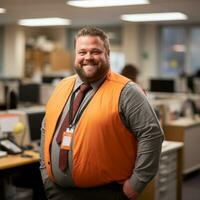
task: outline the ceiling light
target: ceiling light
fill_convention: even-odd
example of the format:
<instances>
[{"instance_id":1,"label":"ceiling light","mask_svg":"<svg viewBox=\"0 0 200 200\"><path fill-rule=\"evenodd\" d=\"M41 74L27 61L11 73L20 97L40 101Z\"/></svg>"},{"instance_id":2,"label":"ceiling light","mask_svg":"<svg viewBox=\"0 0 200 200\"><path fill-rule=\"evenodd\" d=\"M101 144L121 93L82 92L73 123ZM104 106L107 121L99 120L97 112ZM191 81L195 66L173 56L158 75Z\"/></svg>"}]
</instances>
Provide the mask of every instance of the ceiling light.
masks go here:
<instances>
[{"instance_id":1,"label":"ceiling light","mask_svg":"<svg viewBox=\"0 0 200 200\"><path fill-rule=\"evenodd\" d=\"M149 4L149 0L123 0L119 1L115 0L70 0L72 1L68 1L67 4L72 6L85 8L102 7L119 6L137 5L148 4Z\"/></svg>"},{"instance_id":2,"label":"ceiling light","mask_svg":"<svg viewBox=\"0 0 200 200\"><path fill-rule=\"evenodd\" d=\"M19 20L18 24L25 26L54 26L69 25L71 24L71 20L62 18L35 18L31 19L23 19Z\"/></svg>"},{"instance_id":3,"label":"ceiling light","mask_svg":"<svg viewBox=\"0 0 200 200\"><path fill-rule=\"evenodd\" d=\"M162 21L179 20L186 20L187 18L188 17L184 14L179 12L170 12L166 13L154 13L138 14L131 14L123 15L122 14L121 19L125 21L136 22L140 22L157 21Z\"/></svg>"},{"instance_id":4,"label":"ceiling light","mask_svg":"<svg viewBox=\"0 0 200 200\"><path fill-rule=\"evenodd\" d=\"M6 11L6 9L2 8L0 8L0 13L5 13Z\"/></svg>"}]
</instances>

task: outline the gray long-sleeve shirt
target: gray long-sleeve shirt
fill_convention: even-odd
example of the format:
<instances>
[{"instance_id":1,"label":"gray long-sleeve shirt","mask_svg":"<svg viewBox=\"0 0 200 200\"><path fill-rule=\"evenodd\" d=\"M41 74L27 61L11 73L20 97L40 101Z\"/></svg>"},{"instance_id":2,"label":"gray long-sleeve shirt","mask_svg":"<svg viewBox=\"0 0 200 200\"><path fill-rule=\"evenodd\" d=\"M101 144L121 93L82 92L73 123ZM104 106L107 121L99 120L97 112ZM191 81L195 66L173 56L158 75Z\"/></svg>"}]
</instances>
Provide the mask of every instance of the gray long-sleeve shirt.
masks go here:
<instances>
[{"instance_id":1,"label":"gray long-sleeve shirt","mask_svg":"<svg viewBox=\"0 0 200 200\"><path fill-rule=\"evenodd\" d=\"M138 145L136 162L135 167L133 170L133 174L130 178L130 182L135 191L139 192L143 190L146 185L155 175L157 171L163 138L164 138L163 133L155 114L146 97L142 90L138 87L136 83L130 82L126 84L121 93L119 101L119 113L122 120L125 126L134 134L138 141ZM65 115L69 108L69 100L65 107L57 127L56 131L54 135L53 142L51 148L51 154L52 168L55 179L57 184L66 187L71 186L75 186L71 175L72 169L72 154L71 150L68 157L69 167L65 174L58 167L60 147L58 145L56 141L56 137ZM77 114L92 97L95 93L101 84L103 80L99 80L98 82L91 84L92 88L86 95L78 110ZM44 181L47 177L47 175L44 163L44 159L43 148L45 130L44 126L45 122L44 118L42 125L41 148L41 166L40 166L43 179ZM79 78L77 78L74 89L75 92L82 82Z\"/></svg>"}]
</instances>

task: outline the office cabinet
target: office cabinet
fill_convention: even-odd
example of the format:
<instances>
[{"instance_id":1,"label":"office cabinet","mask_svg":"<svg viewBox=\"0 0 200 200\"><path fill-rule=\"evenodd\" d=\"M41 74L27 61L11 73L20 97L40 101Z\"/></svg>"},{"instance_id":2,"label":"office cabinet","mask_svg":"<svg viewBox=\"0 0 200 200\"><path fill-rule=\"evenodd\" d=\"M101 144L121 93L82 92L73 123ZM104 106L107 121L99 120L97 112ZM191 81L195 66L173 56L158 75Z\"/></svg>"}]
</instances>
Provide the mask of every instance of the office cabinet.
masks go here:
<instances>
[{"instance_id":1,"label":"office cabinet","mask_svg":"<svg viewBox=\"0 0 200 200\"><path fill-rule=\"evenodd\" d=\"M200 131L200 120L187 119L183 118L185 119L180 119L172 121L173 122L168 122L164 127L165 136L167 140L175 141L179 141L184 143L183 154L183 174L187 174L194 171L198 169L200 169L200 160L199 151Z\"/></svg>"},{"instance_id":2,"label":"office cabinet","mask_svg":"<svg viewBox=\"0 0 200 200\"><path fill-rule=\"evenodd\" d=\"M150 182L143 192L141 194L138 199L139 200L181 200L182 198L182 150L183 144L182 142L178 142L164 141L163 143L161 156L159 168L157 175L154 180Z\"/></svg>"},{"instance_id":3,"label":"office cabinet","mask_svg":"<svg viewBox=\"0 0 200 200\"><path fill-rule=\"evenodd\" d=\"M156 180L155 185L156 183L156 195L155 200L176 200L177 194L176 188L177 182L177 153L176 151L174 152L164 153L161 157L159 171Z\"/></svg>"}]
</instances>

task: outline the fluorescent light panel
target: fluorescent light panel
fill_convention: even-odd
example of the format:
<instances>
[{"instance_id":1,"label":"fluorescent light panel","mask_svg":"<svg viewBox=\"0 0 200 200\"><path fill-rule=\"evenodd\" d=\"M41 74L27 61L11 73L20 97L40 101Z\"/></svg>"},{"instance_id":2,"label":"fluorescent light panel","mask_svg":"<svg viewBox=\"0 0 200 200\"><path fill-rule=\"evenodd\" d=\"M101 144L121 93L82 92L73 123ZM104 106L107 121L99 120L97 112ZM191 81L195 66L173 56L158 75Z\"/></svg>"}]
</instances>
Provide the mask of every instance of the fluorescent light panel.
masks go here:
<instances>
[{"instance_id":1,"label":"fluorescent light panel","mask_svg":"<svg viewBox=\"0 0 200 200\"><path fill-rule=\"evenodd\" d=\"M149 4L149 0L70 0L72 1L68 1L67 4L72 6L86 8L103 7L120 6L136 5Z\"/></svg>"},{"instance_id":2,"label":"fluorescent light panel","mask_svg":"<svg viewBox=\"0 0 200 200\"><path fill-rule=\"evenodd\" d=\"M131 14L123 15L122 14L121 19L125 21L136 22L140 22L157 21L162 21L179 20L186 20L187 18L188 17L184 14L179 12L169 12L165 13L155 13L139 14Z\"/></svg>"},{"instance_id":3,"label":"fluorescent light panel","mask_svg":"<svg viewBox=\"0 0 200 200\"><path fill-rule=\"evenodd\" d=\"M6 9L2 8L0 8L0 13L5 13L6 11Z\"/></svg>"},{"instance_id":4,"label":"fluorescent light panel","mask_svg":"<svg viewBox=\"0 0 200 200\"><path fill-rule=\"evenodd\" d=\"M53 26L70 25L71 23L72 22L68 19L60 18L34 18L32 19L23 19L19 20L18 24L25 26Z\"/></svg>"}]
</instances>

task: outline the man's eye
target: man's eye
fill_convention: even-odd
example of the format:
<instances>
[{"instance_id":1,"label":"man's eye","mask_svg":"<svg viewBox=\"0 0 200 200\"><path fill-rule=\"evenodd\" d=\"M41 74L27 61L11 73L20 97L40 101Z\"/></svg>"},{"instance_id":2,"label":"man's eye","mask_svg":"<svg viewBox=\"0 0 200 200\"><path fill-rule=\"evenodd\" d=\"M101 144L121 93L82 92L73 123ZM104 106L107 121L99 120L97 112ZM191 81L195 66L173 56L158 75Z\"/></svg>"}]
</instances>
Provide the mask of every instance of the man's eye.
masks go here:
<instances>
[{"instance_id":1,"label":"man's eye","mask_svg":"<svg viewBox=\"0 0 200 200\"><path fill-rule=\"evenodd\" d=\"M95 55L97 55L101 54L101 51L97 51L99 50L91 52Z\"/></svg>"},{"instance_id":2,"label":"man's eye","mask_svg":"<svg viewBox=\"0 0 200 200\"><path fill-rule=\"evenodd\" d=\"M84 55L85 53L86 52L83 51L79 52L79 55Z\"/></svg>"}]
</instances>

